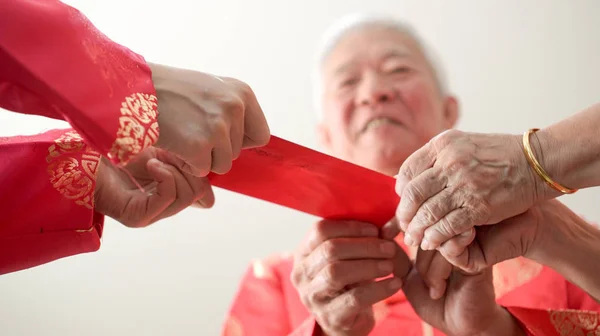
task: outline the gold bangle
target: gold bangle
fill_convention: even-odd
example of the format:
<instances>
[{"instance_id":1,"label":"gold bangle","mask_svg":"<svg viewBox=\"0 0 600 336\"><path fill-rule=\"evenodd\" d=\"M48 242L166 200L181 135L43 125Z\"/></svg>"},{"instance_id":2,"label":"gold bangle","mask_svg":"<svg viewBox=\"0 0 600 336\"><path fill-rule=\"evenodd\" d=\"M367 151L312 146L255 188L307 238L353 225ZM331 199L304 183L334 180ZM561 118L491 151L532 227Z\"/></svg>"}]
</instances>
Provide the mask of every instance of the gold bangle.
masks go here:
<instances>
[{"instance_id":1,"label":"gold bangle","mask_svg":"<svg viewBox=\"0 0 600 336\"><path fill-rule=\"evenodd\" d=\"M570 194L575 193L578 189L571 189L563 186L551 179L550 177L541 166L537 160L531 148L530 139L531 134L536 132L540 129L534 128L527 131L523 133L523 140L524 152L527 159L530 165L535 171L549 186L558 191L564 194Z\"/></svg>"}]
</instances>

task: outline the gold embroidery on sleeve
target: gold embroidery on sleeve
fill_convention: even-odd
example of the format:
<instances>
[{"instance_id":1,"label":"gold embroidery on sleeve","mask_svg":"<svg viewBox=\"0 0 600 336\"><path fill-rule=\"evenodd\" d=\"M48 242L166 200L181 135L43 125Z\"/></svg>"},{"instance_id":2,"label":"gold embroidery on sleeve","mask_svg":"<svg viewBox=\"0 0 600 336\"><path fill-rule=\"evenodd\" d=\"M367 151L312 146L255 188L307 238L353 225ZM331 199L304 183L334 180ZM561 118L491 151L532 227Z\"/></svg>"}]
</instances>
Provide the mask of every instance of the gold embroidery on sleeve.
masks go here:
<instances>
[{"instance_id":1,"label":"gold embroidery on sleeve","mask_svg":"<svg viewBox=\"0 0 600 336\"><path fill-rule=\"evenodd\" d=\"M76 131L69 131L59 137L48 149L48 154L46 158L48 165L47 170L51 184L61 195L68 199L74 200L76 204L81 205L89 209L93 209L93 204L94 184L99 163L100 155L85 144L81 136Z\"/></svg>"},{"instance_id":2,"label":"gold embroidery on sleeve","mask_svg":"<svg viewBox=\"0 0 600 336\"><path fill-rule=\"evenodd\" d=\"M120 110L119 127L117 132L116 139L108 155L109 159L116 159L121 163L126 163L134 156L147 147L152 145L157 141L159 133L158 120L157 122L158 110L157 96L151 94L135 93L125 99Z\"/></svg>"},{"instance_id":3,"label":"gold embroidery on sleeve","mask_svg":"<svg viewBox=\"0 0 600 336\"><path fill-rule=\"evenodd\" d=\"M577 335L588 336L600 336L599 313L588 311L566 310L557 310L549 312L551 322L560 336L573 336Z\"/></svg>"},{"instance_id":4,"label":"gold embroidery on sleeve","mask_svg":"<svg viewBox=\"0 0 600 336\"><path fill-rule=\"evenodd\" d=\"M543 269L543 266L530 260L520 257L519 258L511 259L495 265L494 268L493 280L497 300L506 294L527 283L540 274Z\"/></svg>"},{"instance_id":5,"label":"gold embroidery on sleeve","mask_svg":"<svg viewBox=\"0 0 600 336\"><path fill-rule=\"evenodd\" d=\"M225 324L225 325L222 336L243 336L244 333L242 325L239 321L239 320L232 316L229 316Z\"/></svg>"}]
</instances>

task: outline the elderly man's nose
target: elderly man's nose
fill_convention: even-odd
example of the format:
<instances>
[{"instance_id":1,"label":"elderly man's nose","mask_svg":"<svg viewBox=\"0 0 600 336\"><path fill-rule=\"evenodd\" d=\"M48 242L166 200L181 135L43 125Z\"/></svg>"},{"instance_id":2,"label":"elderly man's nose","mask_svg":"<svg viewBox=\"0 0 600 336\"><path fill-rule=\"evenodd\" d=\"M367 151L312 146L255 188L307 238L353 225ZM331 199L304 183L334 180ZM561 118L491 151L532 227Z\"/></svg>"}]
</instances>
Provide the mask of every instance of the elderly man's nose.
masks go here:
<instances>
[{"instance_id":1,"label":"elderly man's nose","mask_svg":"<svg viewBox=\"0 0 600 336\"><path fill-rule=\"evenodd\" d=\"M367 105L379 103L388 101L392 99L393 95L393 90L388 84L381 80L377 79L370 79L364 83L361 87L361 92L359 96L359 105Z\"/></svg>"}]
</instances>

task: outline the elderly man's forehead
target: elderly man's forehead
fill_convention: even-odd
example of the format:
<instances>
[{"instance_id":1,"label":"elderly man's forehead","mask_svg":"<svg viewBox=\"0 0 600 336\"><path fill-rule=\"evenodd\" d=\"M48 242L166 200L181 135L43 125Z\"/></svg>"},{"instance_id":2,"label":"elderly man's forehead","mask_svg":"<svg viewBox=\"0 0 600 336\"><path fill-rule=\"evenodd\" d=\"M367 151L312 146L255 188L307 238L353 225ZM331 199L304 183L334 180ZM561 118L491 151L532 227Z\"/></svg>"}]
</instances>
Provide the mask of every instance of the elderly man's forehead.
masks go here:
<instances>
[{"instance_id":1,"label":"elderly man's forehead","mask_svg":"<svg viewBox=\"0 0 600 336\"><path fill-rule=\"evenodd\" d=\"M418 43L409 35L400 31L385 27L365 27L361 29L356 29L345 34L333 47L328 55L323 61L324 70L331 74L336 74L345 71L357 61L366 57L375 57L379 60L383 60L391 58L418 58L423 59L423 53Z\"/></svg>"}]
</instances>

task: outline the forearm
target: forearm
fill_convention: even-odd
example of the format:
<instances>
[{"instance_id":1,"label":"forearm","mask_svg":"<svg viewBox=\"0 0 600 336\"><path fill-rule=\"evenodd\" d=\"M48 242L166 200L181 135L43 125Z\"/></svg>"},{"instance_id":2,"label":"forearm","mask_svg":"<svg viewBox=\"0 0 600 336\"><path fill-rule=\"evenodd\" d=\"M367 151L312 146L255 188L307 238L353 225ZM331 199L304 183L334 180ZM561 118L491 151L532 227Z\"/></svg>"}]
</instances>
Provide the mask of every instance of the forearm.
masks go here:
<instances>
[{"instance_id":1,"label":"forearm","mask_svg":"<svg viewBox=\"0 0 600 336\"><path fill-rule=\"evenodd\" d=\"M99 154L89 149L78 135L71 130L54 130L39 135L4 138L0 138L0 183L3 187L0 196L0 274L18 271L77 254L94 251L99 248L104 216L95 211L92 198L99 158Z\"/></svg>"},{"instance_id":2,"label":"forearm","mask_svg":"<svg viewBox=\"0 0 600 336\"><path fill-rule=\"evenodd\" d=\"M546 220L556 222L551 225L544 225L544 235L540 239L539 246L529 253L528 257L555 270L564 276L567 280L581 288L596 300L600 299L600 257L600 231L575 214L569 211L558 217L554 216Z\"/></svg>"},{"instance_id":3,"label":"forearm","mask_svg":"<svg viewBox=\"0 0 600 336\"><path fill-rule=\"evenodd\" d=\"M568 188L578 189L596 186L600 185L600 138L598 131L600 124L600 104L596 104L570 117L541 130L530 137L536 157L544 169L554 181ZM543 183L538 183L543 190L540 194L551 196L545 198L552 198L557 195L552 196L555 192Z\"/></svg>"},{"instance_id":4,"label":"forearm","mask_svg":"<svg viewBox=\"0 0 600 336\"><path fill-rule=\"evenodd\" d=\"M15 0L3 2L0 8L0 107L21 113L41 115L67 121L93 149L110 158L113 163L124 164L145 148L155 143L158 137L157 99L150 69L143 57L116 43L103 34L78 10L57 0Z\"/></svg>"}]
</instances>

